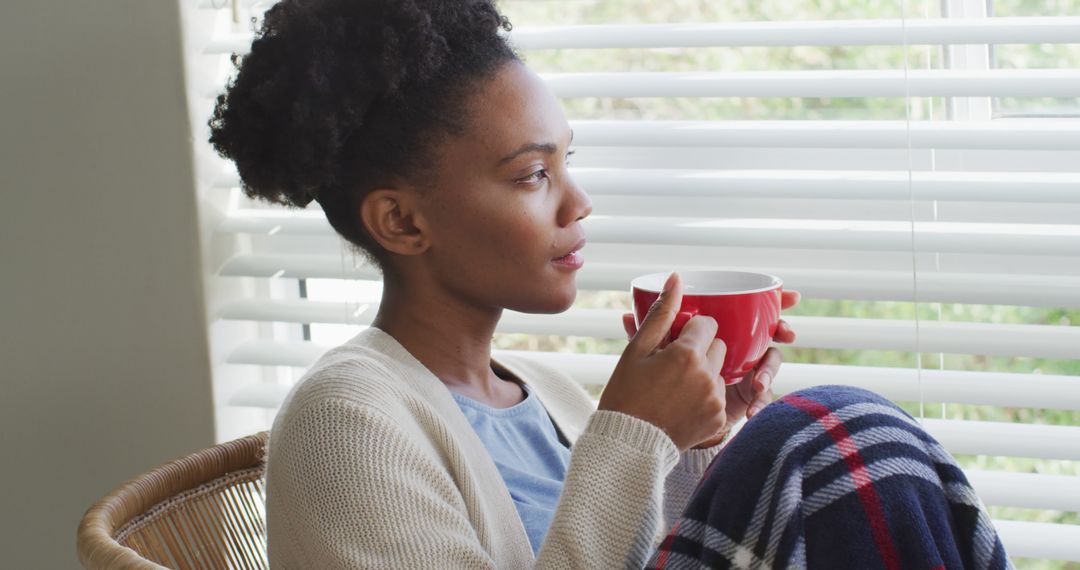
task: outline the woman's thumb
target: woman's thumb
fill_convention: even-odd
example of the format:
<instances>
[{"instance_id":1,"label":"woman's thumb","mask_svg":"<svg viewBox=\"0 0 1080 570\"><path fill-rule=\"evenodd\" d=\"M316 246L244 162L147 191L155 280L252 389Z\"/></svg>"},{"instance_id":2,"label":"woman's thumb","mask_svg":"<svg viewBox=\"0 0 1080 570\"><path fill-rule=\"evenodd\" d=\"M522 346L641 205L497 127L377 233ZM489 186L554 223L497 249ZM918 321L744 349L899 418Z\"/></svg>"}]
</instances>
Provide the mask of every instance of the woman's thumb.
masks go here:
<instances>
[{"instance_id":1,"label":"woman's thumb","mask_svg":"<svg viewBox=\"0 0 1080 570\"><path fill-rule=\"evenodd\" d=\"M681 281L677 273L673 272L666 281L658 298L650 308L637 333L631 341L631 346L638 350L650 352L659 346L666 337L673 323L680 306L682 296Z\"/></svg>"}]
</instances>

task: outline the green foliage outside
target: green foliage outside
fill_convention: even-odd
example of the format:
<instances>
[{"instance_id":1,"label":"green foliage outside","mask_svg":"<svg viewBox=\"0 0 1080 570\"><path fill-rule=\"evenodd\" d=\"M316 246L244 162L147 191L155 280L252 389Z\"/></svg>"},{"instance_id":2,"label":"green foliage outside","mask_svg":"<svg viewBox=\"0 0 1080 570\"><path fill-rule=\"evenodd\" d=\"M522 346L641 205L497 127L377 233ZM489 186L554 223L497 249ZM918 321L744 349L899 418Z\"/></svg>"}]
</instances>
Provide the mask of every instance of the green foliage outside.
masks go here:
<instances>
[{"instance_id":1,"label":"green foliage outside","mask_svg":"<svg viewBox=\"0 0 1080 570\"><path fill-rule=\"evenodd\" d=\"M717 22L941 17L941 3L927 0L869 2L855 0L527 0L504 0L500 5L516 27L569 24ZM522 53L529 65L541 73L597 71L755 71L837 69L939 69L945 65L941 46L910 46L825 47L807 46L787 48L711 48L632 50L541 50ZM826 99L804 98L710 98L622 99L584 98L563 101L569 118L734 120L757 119L884 119L943 120L944 99L912 98L909 110L902 98ZM804 299L789 315L893 319L1003 323L1080 326L1080 310L1007 306ZM1080 360L1062 360L783 347L785 362L933 369L989 371L1080 376ZM1080 426L1080 412L918 402L900 403L915 416ZM994 65L1003 68L1080 68L1080 44L1063 45L1011 45L994 47ZM623 339L498 335L495 346L503 348L619 355L627 343ZM958 456L964 467L1080 476L1080 462L977 456ZM994 16L1080 15L1080 0L992 0ZM1077 100L1003 98L994 102L996 115L1053 114L1072 116L1080 114ZM991 506L993 518L1080 524L1080 513ZM624 292L582 292L575 306L585 308L629 309L629 295ZM1080 569L1080 564L1054 561L1016 559L1021 568Z\"/></svg>"}]
</instances>

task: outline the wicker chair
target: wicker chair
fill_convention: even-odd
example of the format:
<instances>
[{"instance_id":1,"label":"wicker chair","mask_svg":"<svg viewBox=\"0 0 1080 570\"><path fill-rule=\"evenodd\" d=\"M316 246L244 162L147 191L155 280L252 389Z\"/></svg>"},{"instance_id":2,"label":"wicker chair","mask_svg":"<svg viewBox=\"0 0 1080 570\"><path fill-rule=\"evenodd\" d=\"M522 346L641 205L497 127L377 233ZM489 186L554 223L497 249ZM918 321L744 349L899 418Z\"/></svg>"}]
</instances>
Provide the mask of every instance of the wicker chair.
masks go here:
<instances>
[{"instance_id":1,"label":"wicker chair","mask_svg":"<svg viewBox=\"0 0 1080 570\"><path fill-rule=\"evenodd\" d=\"M79 525L77 545L79 559L85 568L137 570L167 568L182 569L222 568L267 569L262 456L268 434L263 432L206 449L166 464L123 484L88 510Z\"/></svg>"}]
</instances>

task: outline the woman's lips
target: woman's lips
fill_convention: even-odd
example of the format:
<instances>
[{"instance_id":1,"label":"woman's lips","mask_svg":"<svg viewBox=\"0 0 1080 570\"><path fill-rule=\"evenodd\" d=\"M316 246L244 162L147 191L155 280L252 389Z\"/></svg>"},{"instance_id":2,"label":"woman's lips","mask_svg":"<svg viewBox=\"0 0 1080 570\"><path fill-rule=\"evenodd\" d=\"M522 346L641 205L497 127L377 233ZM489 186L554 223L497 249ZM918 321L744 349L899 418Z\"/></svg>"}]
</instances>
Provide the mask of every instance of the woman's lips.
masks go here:
<instances>
[{"instance_id":1,"label":"woman's lips","mask_svg":"<svg viewBox=\"0 0 1080 570\"><path fill-rule=\"evenodd\" d=\"M571 253L556 259L552 260L552 263L560 267L573 270L580 269L584 263L584 259L580 251L572 251Z\"/></svg>"}]
</instances>

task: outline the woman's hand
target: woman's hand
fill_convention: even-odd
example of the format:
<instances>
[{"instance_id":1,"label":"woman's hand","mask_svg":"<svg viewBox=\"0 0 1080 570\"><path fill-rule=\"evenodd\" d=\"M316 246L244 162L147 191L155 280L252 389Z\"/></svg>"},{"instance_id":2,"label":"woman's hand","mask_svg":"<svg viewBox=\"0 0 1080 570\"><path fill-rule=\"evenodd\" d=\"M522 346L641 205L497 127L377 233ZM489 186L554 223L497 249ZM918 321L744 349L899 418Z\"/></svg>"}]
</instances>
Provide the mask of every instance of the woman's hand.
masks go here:
<instances>
[{"instance_id":1,"label":"woman's hand","mask_svg":"<svg viewBox=\"0 0 1080 570\"><path fill-rule=\"evenodd\" d=\"M719 375L726 352L725 344L714 336L718 326L713 318L697 316L688 321L677 340L662 347L681 304L682 292L678 275L672 274L665 284L664 289L622 355L600 399L598 409L618 411L652 423L665 431L680 451L700 443L722 430L727 422L725 411L725 395Z\"/></svg>"},{"instance_id":2,"label":"woman's hand","mask_svg":"<svg viewBox=\"0 0 1080 570\"><path fill-rule=\"evenodd\" d=\"M743 417L750 418L773 400L772 388L773 382L782 362L782 354L777 347L769 347L757 366L740 381L727 386L728 400L727 409L729 420L736 421ZM786 322L781 319L773 338L775 342L787 344L794 342L796 334ZM781 298L781 310L791 308L799 302L801 296L799 291L782 291Z\"/></svg>"},{"instance_id":3,"label":"woman's hand","mask_svg":"<svg viewBox=\"0 0 1080 570\"><path fill-rule=\"evenodd\" d=\"M726 437L731 425L744 417L750 418L771 402L773 398L772 385L782 361L781 351L774 347L770 347L754 369L738 382L725 387L725 427L709 438L693 447L698 448L707 448L721 443ZM780 319L773 341L788 344L794 342L796 335L786 321ZM787 309L797 305L801 297L799 291L789 290L781 293L781 309ZM623 323L629 339L633 339L637 332L633 313L626 313L623 317Z\"/></svg>"}]
</instances>

